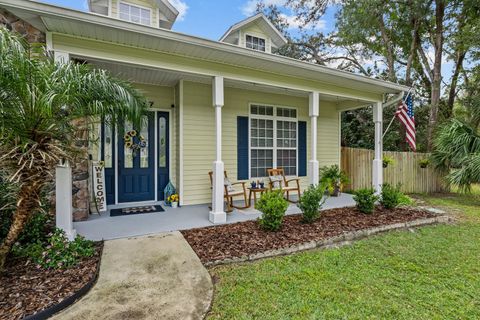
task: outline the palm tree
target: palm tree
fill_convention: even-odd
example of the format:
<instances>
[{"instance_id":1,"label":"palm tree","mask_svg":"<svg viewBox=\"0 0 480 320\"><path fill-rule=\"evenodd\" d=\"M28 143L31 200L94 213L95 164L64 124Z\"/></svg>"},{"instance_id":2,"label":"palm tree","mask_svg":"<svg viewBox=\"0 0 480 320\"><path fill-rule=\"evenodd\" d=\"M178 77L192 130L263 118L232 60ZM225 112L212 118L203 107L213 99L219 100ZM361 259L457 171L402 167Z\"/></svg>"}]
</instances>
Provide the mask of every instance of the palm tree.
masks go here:
<instances>
[{"instance_id":1,"label":"palm tree","mask_svg":"<svg viewBox=\"0 0 480 320\"><path fill-rule=\"evenodd\" d=\"M439 129L437 136L434 142L434 150L432 154L432 162L437 168L446 173L446 181L450 184L459 187L460 191L469 192L472 184L480 183L480 67L477 67L472 74L468 85L466 85L464 92L464 96L460 101L461 105L457 106L455 110L455 118L451 119Z\"/></svg>"},{"instance_id":2,"label":"palm tree","mask_svg":"<svg viewBox=\"0 0 480 320\"><path fill-rule=\"evenodd\" d=\"M138 125L146 111L145 99L127 83L114 78L102 70L96 70L86 65L72 62L56 63L43 46L30 45L17 35L11 34L8 30L0 28L0 169L7 175L8 179L18 185L18 198L17 205L8 234L0 246L0 272L3 268L8 254L33 212L39 211L41 192L51 179L55 168L61 160L73 160L78 151L75 143L84 138L79 136L75 121L79 119L91 120L101 118L105 118L119 125L126 119Z\"/></svg>"}]
</instances>

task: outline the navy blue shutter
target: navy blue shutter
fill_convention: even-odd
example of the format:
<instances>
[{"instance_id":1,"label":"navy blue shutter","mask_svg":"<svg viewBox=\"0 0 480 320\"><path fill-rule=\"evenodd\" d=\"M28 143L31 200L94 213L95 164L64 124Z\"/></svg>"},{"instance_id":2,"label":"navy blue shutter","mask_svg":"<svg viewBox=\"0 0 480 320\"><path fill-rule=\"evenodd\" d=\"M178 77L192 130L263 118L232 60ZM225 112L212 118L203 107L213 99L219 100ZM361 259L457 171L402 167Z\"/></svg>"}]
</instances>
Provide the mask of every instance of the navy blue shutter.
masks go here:
<instances>
[{"instance_id":1,"label":"navy blue shutter","mask_svg":"<svg viewBox=\"0 0 480 320\"><path fill-rule=\"evenodd\" d=\"M237 119L237 180L249 180L249 143L248 138L249 134L248 130L249 126L249 118L238 116Z\"/></svg>"},{"instance_id":2,"label":"navy blue shutter","mask_svg":"<svg viewBox=\"0 0 480 320\"><path fill-rule=\"evenodd\" d=\"M298 176L307 176L307 123L304 121L298 121L298 172Z\"/></svg>"}]
</instances>

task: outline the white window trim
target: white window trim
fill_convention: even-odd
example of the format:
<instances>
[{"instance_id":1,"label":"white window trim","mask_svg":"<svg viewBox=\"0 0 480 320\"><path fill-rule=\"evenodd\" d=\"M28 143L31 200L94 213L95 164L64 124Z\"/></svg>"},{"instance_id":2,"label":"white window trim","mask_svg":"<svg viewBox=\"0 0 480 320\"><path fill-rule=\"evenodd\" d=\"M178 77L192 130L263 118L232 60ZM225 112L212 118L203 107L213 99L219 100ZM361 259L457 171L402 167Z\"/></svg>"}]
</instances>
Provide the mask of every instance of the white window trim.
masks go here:
<instances>
[{"instance_id":1,"label":"white window trim","mask_svg":"<svg viewBox=\"0 0 480 320\"><path fill-rule=\"evenodd\" d=\"M150 22L148 26L152 26L153 24L153 12L152 8L147 7L140 5L128 2L129 1L123 1L119 0L117 3L117 18L123 21L124 21L140 25L147 26L146 24L145 24L134 22L130 20L124 20L120 18L120 13L121 15L120 9L120 5L123 4L136 7L147 10L150 12Z\"/></svg>"},{"instance_id":2,"label":"white window trim","mask_svg":"<svg viewBox=\"0 0 480 320\"><path fill-rule=\"evenodd\" d=\"M282 150L296 150L296 171L294 176L298 176L299 164L299 155L298 151L299 147L299 140L298 125L299 117L298 108L290 106L269 104L257 102L250 102L248 105L248 146L249 144L248 153L248 162L249 160L248 173L249 179L265 178L267 177L252 177L251 174L252 162L251 153L252 149L269 149L273 150L273 161L272 168L277 168L277 121L288 121L296 123L297 143L295 148L279 148ZM251 119L258 119L273 120L273 129L274 133L273 142L273 147L255 147L255 148L251 146ZM274 111L273 116L253 115L251 113L251 106L254 105L270 107L274 107ZM292 109L296 110L296 118L285 117L281 117L277 116L277 108L283 108Z\"/></svg>"},{"instance_id":3,"label":"white window trim","mask_svg":"<svg viewBox=\"0 0 480 320\"><path fill-rule=\"evenodd\" d=\"M253 33L245 33L244 42L245 40L245 48L260 52L267 52L267 39L262 36L251 34ZM247 38L249 35L250 37L260 39L264 41L264 46L265 50L264 51L252 48L247 47Z\"/></svg>"}]
</instances>

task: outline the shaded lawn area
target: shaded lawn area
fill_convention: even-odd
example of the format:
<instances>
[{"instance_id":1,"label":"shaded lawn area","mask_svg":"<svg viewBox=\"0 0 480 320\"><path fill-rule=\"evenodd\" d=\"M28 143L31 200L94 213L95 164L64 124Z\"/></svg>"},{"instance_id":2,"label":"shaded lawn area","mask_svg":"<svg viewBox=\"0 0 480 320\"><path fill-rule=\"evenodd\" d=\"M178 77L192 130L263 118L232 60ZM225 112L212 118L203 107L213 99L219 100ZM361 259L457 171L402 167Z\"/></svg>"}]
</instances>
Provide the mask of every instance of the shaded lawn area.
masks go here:
<instances>
[{"instance_id":1,"label":"shaded lawn area","mask_svg":"<svg viewBox=\"0 0 480 320\"><path fill-rule=\"evenodd\" d=\"M211 270L216 282L216 295L209 319L480 319L480 209L477 196L441 195L440 197L424 197L425 201L434 204L441 200L442 206L459 208L471 219L456 225L442 225L409 231L395 232L357 242L354 246L322 251L313 251L241 265L217 267Z\"/></svg>"}]
</instances>

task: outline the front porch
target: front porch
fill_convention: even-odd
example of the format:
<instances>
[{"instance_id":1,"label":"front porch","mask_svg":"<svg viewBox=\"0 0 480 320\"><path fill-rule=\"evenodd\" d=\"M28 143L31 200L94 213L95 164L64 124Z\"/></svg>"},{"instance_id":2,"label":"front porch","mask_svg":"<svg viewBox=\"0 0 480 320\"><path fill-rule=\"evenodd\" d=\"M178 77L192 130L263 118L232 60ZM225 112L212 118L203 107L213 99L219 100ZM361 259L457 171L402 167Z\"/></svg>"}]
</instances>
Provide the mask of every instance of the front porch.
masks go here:
<instances>
[{"instance_id":1,"label":"front porch","mask_svg":"<svg viewBox=\"0 0 480 320\"><path fill-rule=\"evenodd\" d=\"M191 229L200 227L215 226L208 218L208 214L209 210L208 205L190 205L175 209L164 206L165 212L114 217L110 217L110 213L108 212L101 215L92 215L88 221L74 223L74 227L78 234L82 235L91 240L108 240L153 234L165 232ZM232 213L227 215L227 224L257 219L261 214L256 210L252 208L244 210L234 210ZM352 206L356 205L351 195L345 193L338 197L331 197L326 200L323 210ZM301 213L300 209L294 204L290 204L286 214L288 215Z\"/></svg>"}]
</instances>

